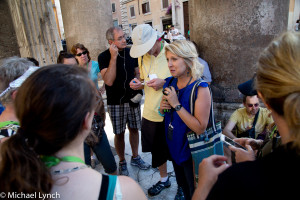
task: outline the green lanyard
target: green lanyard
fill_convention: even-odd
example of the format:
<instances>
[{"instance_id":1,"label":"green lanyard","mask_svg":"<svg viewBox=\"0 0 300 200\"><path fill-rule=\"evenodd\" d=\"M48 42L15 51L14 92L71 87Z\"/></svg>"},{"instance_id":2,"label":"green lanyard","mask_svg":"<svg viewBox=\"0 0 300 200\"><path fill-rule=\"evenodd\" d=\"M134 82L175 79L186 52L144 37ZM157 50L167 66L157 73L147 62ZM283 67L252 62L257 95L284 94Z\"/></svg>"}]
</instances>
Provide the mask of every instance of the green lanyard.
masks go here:
<instances>
[{"instance_id":1,"label":"green lanyard","mask_svg":"<svg viewBox=\"0 0 300 200\"><path fill-rule=\"evenodd\" d=\"M4 122L0 122L0 128L4 127L11 124L16 125L20 125L19 122L13 121L6 121Z\"/></svg>"},{"instance_id":2,"label":"green lanyard","mask_svg":"<svg viewBox=\"0 0 300 200\"><path fill-rule=\"evenodd\" d=\"M85 164L85 163L81 158L74 156L65 156L61 158L56 157L52 156L47 156L44 155L40 156L41 159L49 169L50 167L58 165L61 161L68 162L79 162Z\"/></svg>"},{"instance_id":3,"label":"green lanyard","mask_svg":"<svg viewBox=\"0 0 300 200\"><path fill-rule=\"evenodd\" d=\"M161 43L161 50L159 51L162 51L164 45L162 41Z\"/></svg>"}]
</instances>

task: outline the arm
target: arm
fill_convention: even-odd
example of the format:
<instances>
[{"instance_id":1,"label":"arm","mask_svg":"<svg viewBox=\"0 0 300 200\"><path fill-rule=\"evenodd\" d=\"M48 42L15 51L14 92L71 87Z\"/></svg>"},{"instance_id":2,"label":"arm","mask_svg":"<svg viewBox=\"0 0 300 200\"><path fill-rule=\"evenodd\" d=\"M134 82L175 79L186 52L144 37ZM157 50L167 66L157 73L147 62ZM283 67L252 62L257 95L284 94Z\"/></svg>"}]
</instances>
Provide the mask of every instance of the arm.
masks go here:
<instances>
[{"instance_id":1,"label":"arm","mask_svg":"<svg viewBox=\"0 0 300 200\"><path fill-rule=\"evenodd\" d=\"M157 78L155 78L147 82L147 86L150 87L151 87L155 90L157 91L157 90L161 89L166 81L163 79Z\"/></svg>"},{"instance_id":2,"label":"arm","mask_svg":"<svg viewBox=\"0 0 300 200\"><path fill-rule=\"evenodd\" d=\"M255 159L255 153L257 152L254 152L250 145L246 145L247 151L243 150L243 149L232 146L229 146L229 149L234 152L235 152L235 158L237 163L248 161L254 161Z\"/></svg>"},{"instance_id":3,"label":"arm","mask_svg":"<svg viewBox=\"0 0 300 200\"><path fill-rule=\"evenodd\" d=\"M230 120L229 121L223 130L223 134L231 138L231 139L235 139L236 137L232 132L233 128L235 127L236 123Z\"/></svg>"},{"instance_id":4,"label":"arm","mask_svg":"<svg viewBox=\"0 0 300 200\"><path fill-rule=\"evenodd\" d=\"M210 93L208 88L200 87L198 87L198 93L197 98L195 102L195 109L194 116L193 116L186 110L183 107L178 111L177 112L180 117L187 126L193 131L197 134L199 135L201 134L206 130L209 118L210 113L211 99ZM168 102L173 108L181 103L178 100L177 95L174 88L172 86L172 91L168 88L165 89L170 93L166 96L164 95L168 101Z\"/></svg>"},{"instance_id":5,"label":"arm","mask_svg":"<svg viewBox=\"0 0 300 200\"><path fill-rule=\"evenodd\" d=\"M135 78L131 80L131 82L129 84L131 89L135 90L139 90L144 89L144 85L142 84L143 80L144 79L140 79L140 74L139 69L137 66L135 69Z\"/></svg>"},{"instance_id":6,"label":"arm","mask_svg":"<svg viewBox=\"0 0 300 200\"><path fill-rule=\"evenodd\" d=\"M136 78L140 80L140 74L139 69L137 66L134 70L135 79Z\"/></svg>"},{"instance_id":7,"label":"arm","mask_svg":"<svg viewBox=\"0 0 300 200\"><path fill-rule=\"evenodd\" d=\"M198 172L199 176L198 185L193 195L192 200L205 200L207 197L210 191L216 182L218 178L218 175L222 173L224 171L230 166L226 164L223 163L228 159L226 157L217 155L213 155L203 160L199 165L199 170Z\"/></svg>"},{"instance_id":8,"label":"arm","mask_svg":"<svg viewBox=\"0 0 300 200\"><path fill-rule=\"evenodd\" d=\"M124 176L118 176L120 182L123 199L138 199L145 200L147 199L143 191L139 185L132 179L128 177Z\"/></svg>"},{"instance_id":9,"label":"arm","mask_svg":"<svg viewBox=\"0 0 300 200\"><path fill-rule=\"evenodd\" d=\"M116 65L118 53L118 48L113 44L111 44L109 49L111 56L111 57L108 68L102 69L101 71L101 75L106 85L111 86L112 86L115 80L116 76Z\"/></svg>"}]
</instances>

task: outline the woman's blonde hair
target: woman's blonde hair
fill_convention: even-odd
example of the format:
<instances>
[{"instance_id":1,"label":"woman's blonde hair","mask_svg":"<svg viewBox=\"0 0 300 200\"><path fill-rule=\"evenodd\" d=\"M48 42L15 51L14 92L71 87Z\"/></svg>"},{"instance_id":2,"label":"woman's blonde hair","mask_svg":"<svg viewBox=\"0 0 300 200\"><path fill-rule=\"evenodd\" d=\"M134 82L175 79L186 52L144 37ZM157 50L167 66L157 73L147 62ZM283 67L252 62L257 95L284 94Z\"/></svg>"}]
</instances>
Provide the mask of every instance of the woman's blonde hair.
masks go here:
<instances>
[{"instance_id":1,"label":"woman's blonde hair","mask_svg":"<svg viewBox=\"0 0 300 200\"><path fill-rule=\"evenodd\" d=\"M295 138L294 143L300 150L300 34L298 33L287 32L272 42L263 52L260 56L258 63L257 78L256 84L257 90L261 92L267 104L286 120L291 136Z\"/></svg>"},{"instance_id":2,"label":"woman's blonde hair","mask_svg":"<svg viewBox=\"0 0 300 200\"><path fill-rule=\"evenodd\" d=\"M198 58L198 54L195 45L191 42L184 40L177 40L173 42L165 47L166 51L165 53L169 52L168 51L184 59L184 61L188 67L191 72L192 77L197 80L198 79L203 75L203 71L204 67L199 61Z\"/></svg>"}]
</instances>

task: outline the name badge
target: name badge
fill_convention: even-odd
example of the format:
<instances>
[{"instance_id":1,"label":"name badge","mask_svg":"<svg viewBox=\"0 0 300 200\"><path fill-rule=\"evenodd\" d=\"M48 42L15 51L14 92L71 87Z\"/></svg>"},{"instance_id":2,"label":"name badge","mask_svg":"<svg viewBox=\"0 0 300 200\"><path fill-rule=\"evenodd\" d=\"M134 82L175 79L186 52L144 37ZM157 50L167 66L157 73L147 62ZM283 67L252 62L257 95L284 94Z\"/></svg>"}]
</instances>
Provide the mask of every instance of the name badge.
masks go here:
<instances>
[{"instance_id":1,"label":"name badge","mask_svg":"<svg viewBox=\"0 0 300 200\"><path fill-rule=\"evenodd\" d=\"M159 77L155 74L149 74L149 79L151 80Z\"/></svg>"}]
</instances>

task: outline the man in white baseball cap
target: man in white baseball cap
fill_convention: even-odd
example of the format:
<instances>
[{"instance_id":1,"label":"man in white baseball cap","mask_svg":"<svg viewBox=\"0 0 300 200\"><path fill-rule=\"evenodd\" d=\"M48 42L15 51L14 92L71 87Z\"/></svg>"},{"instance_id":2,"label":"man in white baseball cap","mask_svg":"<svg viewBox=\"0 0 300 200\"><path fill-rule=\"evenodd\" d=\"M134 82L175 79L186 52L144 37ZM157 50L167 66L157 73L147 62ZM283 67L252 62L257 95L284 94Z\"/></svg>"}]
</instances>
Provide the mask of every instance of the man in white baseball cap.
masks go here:
<instances>
[{"instance_id":1,"label":"man in white baseball cap","mask_svg":"<svg viewBox=\"0 0 300 200\"><path fill-rule=\"evenodd\" d=\"M164 35L157 32L149 24L140 24L132 31L132 38L133 44L130 51L130 55L133 57L138 58L138 62L140 73L140 79L133 79L130 83L130 87L135 90L144 89L145 96L145 100L143 113L141 133L142 149L143 152L152 152L152 167L159 168L161 179L148 190L148 195L153 196L158 195L162 190L171 186L167 172L167 166L166 162L168 159L168 148L166 143L163 118L162 114L158 112L161 99L163 94L162 92L162 88L165 82L165 78L171 76L168 68L168 64L165 55L165 50L164 46L167 44L160 38Z\"/></svg>"}]
</instances>

